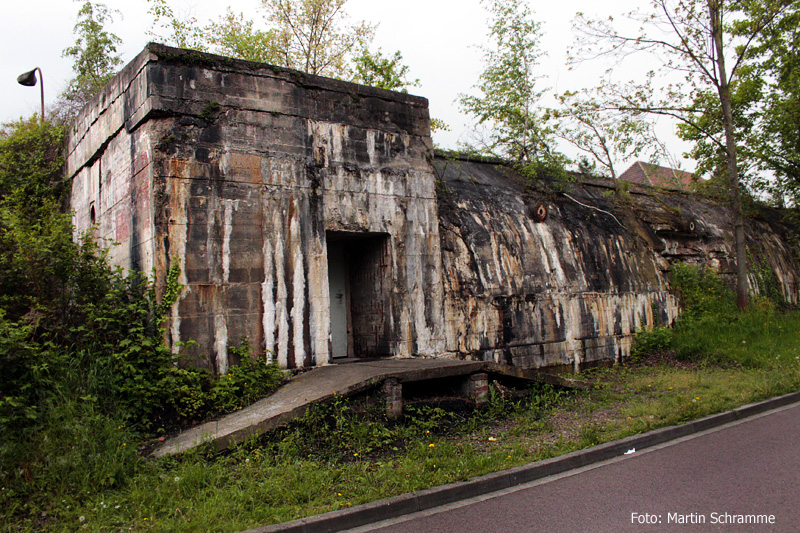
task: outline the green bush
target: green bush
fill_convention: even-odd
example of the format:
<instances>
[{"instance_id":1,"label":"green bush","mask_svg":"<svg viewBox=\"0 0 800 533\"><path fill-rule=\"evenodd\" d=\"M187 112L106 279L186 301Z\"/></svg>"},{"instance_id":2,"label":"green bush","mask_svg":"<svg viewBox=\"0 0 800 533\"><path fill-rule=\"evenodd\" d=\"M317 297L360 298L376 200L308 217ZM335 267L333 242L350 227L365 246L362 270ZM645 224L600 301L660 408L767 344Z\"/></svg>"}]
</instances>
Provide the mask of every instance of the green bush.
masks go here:
<instances>
[{"instance_id":1,"label":"green bush","mask_svg":"<svg viewBox=\"0 0 800 533\"><path fill-rule=\"evenodd\" d=\"M683 309L676 323L671 340L670 347L675 350L678 360L697 360L702 359L709 362L721 362L715 351L721 346L717 343L709 343L709 339L722 335L739 316L734 293L716 271L694 265L680 263L673 265L672 278L672 286L677 291Z\"/></svg>"},{"instance_id":2,"label":"green bush","mask_svg":"<svg viewBox=\"0 0 800 533\"><path fill-rule=\"evenodd\" d=\"M88 235L74 240L70 215L61 211L59 170L62 164L63 131L52 125L21 121L0 131L0 437L0 504L7 514L20 515L48 508L54 501L89 498L98 491L126 484L141 465L137 445L149 435L195 422L210 414L243 406L278 386L283 375L276 366L253 360L246 345L230 351L244 363L221 379L201 370L178 367L176 357L163 343L162 317L182 288L176 282L181 262L174 261L169 273L170 289L163 301L157 301L151 281L137 274L127 275L108 264L106 252Z\"/></svg>"},{"instance_id":3,"label":"green bush","mask_svg":"<svg viewBox=\"0 0 800 533\"><path fill-rule=\"evenodd\" d=\"M686 264L675 264L672 273L672 286L680 298L682 310L673 328L661 327L638 332L635 337L631 355L639 356L658 351L674 350L677 359L725 366L738 365L756 368L768 368L788 357L787 346L781 346L778 340L796 319L794 315L781 313L786 304L765 296L754 296L748 310L741 311L737 308L735 294L716 271Z\"/></svg>"},{"instance_id":4,"label":"green bush","mask_svg":"<svg viewBox=\"0 0 800 533\"><path fill-rule=\"evenodd\" d=\"M647 330L643 330L636 333L631 350L631 357L640 357L651 353L664 351L671 349L673 338L673 330L667 327L660 327Z\"/></svg>"},{"instance_id":5,"label":"green bush","mask_svg":"<svg viewBox=\"0 0 800 533\"><path fill-rule=\"evenodd\" d=\"M210 390L210 410L216 412L231 411L247 405L264 396L279 386L283 378L283 374L277 364L253 358L247 339L243 339L239 347L229 346L229 353L239 360L239 364L231 367L225 376L215 380Z\"/></svg>"},{"instance_id":6,"label":"green bush","mask_svg":"<svg viewBox=\"0 0 800 533\"><path fill-rule=\"evenodd\" d=\"M44 199L59 199L66 185L62 177L63 158L66 129L64 125L51 122L43 122L35 115L30 118L3 125L0 129L0 196L6 196L16 190L32 204Z\"/></svg>"},{"instance_id":7,"label":"green bush","mask_svg":"<svg viewBox=\"0 0 800 533\"><path fill-rule=\"evenodd\" d=\"M150 281L137 275L126 276L106 263L105 254L90 238L74 242L69 219L45 202L34 218L15 217L13 199L0 199L0 323L0 483L6 489L0 496L0 505L20 515L76 493L78 498L90 497L98 491L125 484L140 467L137 445L144 437L201 420L208 415L241 407L279 386L283 374L276 366L253 360L246 345L230 350L243 361L226 376L217 377L204 370L176 367L176 356L164 345L160 311L166 306L156 300Z\"/></svg>"},{"instance_id":8,"label":"green bush","mask_svg":"<svg viewBox=\"0 0 800 533\"><path fill-rule=\"evenodd\" d=\"M780 281L768 262L762 254L754 258L748 248L748 262L751 270L752 280L755 284L758 295L754 297L752 303L763 307L765 306L773 308L778 307L784 309L788 307L788 303L785 299L782 291Z\"/></svg>"},{"instance_id":9,"label":"green bush","mask_svg":"<svg viewBox=\"0 0 800 533\"><path fill-rule=\"evenodd\" d=\"M733 313L736 309L736 298L734 293L727 285L722 277L715 270L684 263L673 264L671 279L673 289L677 291L682 307L681 320L691 320L696 317L714 314L721 316Z\"/></svg>"}]
</instances>

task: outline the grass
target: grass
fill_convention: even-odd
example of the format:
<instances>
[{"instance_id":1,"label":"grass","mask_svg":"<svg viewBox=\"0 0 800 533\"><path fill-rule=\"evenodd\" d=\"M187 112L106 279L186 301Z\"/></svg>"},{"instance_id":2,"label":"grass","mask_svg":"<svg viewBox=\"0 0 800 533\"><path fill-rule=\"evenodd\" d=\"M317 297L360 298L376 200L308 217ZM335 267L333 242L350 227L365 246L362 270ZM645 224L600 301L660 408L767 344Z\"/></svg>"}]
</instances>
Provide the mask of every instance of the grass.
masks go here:
<instances>
[{"instance_id":1,"label":"grass","mask_svg":"<svg viewBox=\"0 0 800 533\"><path fill-rule=\"evenodd\" d=\"M52 421L51 441L41 445L48 467L40 471L23 463L0 477L0 505L5 515L2 522L8 531L57 531L83 529L90 531L236 531L299 518L457 481L567 453L582 448L690 420L800 389L800 311L781 312L778 306L758 298L747 312L735 311L724 286L712 276L683 272L695 285L683 283L685 311L674 328L655 327L638 334L633 359L625 364L586 371L579 377L595 385L589 390L569 391L539 384L517 393L501 384L493 384L488 407L477 411L452 398L422 398L407 405L402 423L386 421L381 396L341 399L312 409L302 420L218 455L202 448L178 457L154 460L141 453L141 436L97 412L90 403L65 404ZM64 480L46 478L62 471Z\"/></svg>"},{"instance_id":2,"label":"grass","mask_svg":"<svg viewBox=\"0 0 800 533\"><path fill-rule=\"evenodd\" d=\"M81 527L93 531L129 529L155 531L234 531L298 518L456 481L550 457L649 430L686 421L799 389L800 363L775 364L767 368L722 367L701 363L682 363L669 356L663 359L654 356L635 364L588 371L582 377L596 384L591 391L567 392L549 387L535 387L522 399L496 398L485 412L445 412L426 402L403 424L391 425L378 416L379 398L367 398L319 408L307 418L279 432L221 454L197 452L162 460L139 459L137 474L122 488L103 491L82 502L65 498L47 508L47 516L16 523L23 529L71 530Z\"/></svg>"},{"instance_id":3,"label":"grass","mask_svg":"<svg viewBox=\"0 0 800 533\"><path fill-rule=\"evenodd\" d=\"M734 319L727 321L718 320L713 317L705 317L686 327L686 332L677 342L675 348L684 358L691 358L701 355L707 360L722 364L738 364L748 368L760 368L772 366L773 363L788 364L800 354L800 338L796 334L800 325L800 316L795 313L782 314L768 307L764 309L755 308L745 313L737 314Z\"/></svg>"}]
</instances>

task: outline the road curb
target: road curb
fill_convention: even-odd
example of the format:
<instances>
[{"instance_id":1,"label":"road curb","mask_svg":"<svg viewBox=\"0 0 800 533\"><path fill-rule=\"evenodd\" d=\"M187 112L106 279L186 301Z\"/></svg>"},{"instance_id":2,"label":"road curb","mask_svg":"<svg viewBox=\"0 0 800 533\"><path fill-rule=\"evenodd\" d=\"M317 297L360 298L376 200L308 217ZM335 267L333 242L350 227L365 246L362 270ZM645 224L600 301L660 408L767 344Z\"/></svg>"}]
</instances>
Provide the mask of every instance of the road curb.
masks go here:
<instances>
[{"instance_id":1,"label":"road curb","mask_svg":"<svg viewBox=\"0 0 800 533\"><path fill-rule=\"evenodd\" d=\"M680 425L657 429L643 434L635 435L556 457L474 478L467 481L453 483L301 519L249 530L243 533L270 533L277 532L300 533L332 533L394 518L498 491L617 457L633 448L642 450L739 420L751 417L773 409L800 402L800 391L709 416Z\"/></svg>"}]
</instances>

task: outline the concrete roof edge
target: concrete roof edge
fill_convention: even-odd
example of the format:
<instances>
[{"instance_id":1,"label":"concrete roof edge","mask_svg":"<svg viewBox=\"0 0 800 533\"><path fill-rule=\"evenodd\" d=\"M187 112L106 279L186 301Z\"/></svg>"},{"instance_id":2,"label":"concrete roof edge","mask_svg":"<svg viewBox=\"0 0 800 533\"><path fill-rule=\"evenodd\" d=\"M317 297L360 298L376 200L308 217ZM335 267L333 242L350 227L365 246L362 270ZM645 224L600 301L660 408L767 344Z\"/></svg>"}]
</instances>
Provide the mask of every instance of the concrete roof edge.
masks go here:
<instances>
[{"instance_id":1,"label":"concrete roof edge","mask_svg":"<svg viewBox=\"0 0 800 533\"><path fill-rule=\"evenodd\" d=\"M88 132L95 123L103 117L116 102L130 87L133 82L141 73L151 61L157 58L151 54L149 47L146 47L117 74L84 106L70 125L67 150L67 168L69 177L73 176L89 161L95 157L97 149L76 161L74 155L80 144L85 141ZM116 126L117 131L125 125L126 119L124 117ZM136 111L131 109L131 114Z\"/></svg>"},{"instance_id":2,"label":"concrete roof edge","mask_svg":"<svg viewBox=\"0 0 800 533\"><path fill-rule=\"evenodd\" d=\"M92 139L89 131L99 121L104 120L104 130L111 136L123 128L133 131L151 115L161 111L169 112L168 106L160 100L153 100L152 88L146 80L140 83L141 89L134 99L124 101L122 107L114 108L150 64L172 64L195 65L212 69L245 72L255 76L268 76L275 77L304 88L316 88L355 96L372 97L428 110L428 99L423 97L310 74L278 66L232 58L199 51L177 48L154 42L150 42L83 107L71 124L67 150L67 176L73 177L88 163L94 161L107 144L107 140Z\"/></svg>"},{"instance_id":3,"label":"concrete roof edge","mask_svg":"<svg viewBox=\"0 0 800 533\"><path fill-rule=\"evenodd\" d=\"M470 163L485 164L497 166L502 166L514 171L514 162L494 156L484 156L477 154L452 150L435 149L434 154L434 159L445 161L454 161ZM567 171L574 179L577 184L584 185L588 185L601 188L610 189L615 189L616 185L613 178L600 175L591 175L573 171ZM660 193L664 190L656 187L628 182L631 192L638 194L647 194ZM676 190L669 190L669 192L675 192L680 193L684 191Z\"/></svg>"},{"instance_id":4,"label":"concrete roof edge","mask_svg":"<svg viewBox=\"0 0 800 533\"><path fill-rule=\"evenodd\" d=\"M296 83L303 86L314 86L329 90L365 96L371 96L428 108L428 99L424 97L396 91L363 85L352 82L311 74L301 71L265 63L233 58L212 53L174 47L154 42L149 42L144 49L154 54L161 60L172 61L190 65L194 64L203 65L213 68L224 68L254 72L261 70L270 70L277 74L289 77Z\"/></svg>"}]
</instances>

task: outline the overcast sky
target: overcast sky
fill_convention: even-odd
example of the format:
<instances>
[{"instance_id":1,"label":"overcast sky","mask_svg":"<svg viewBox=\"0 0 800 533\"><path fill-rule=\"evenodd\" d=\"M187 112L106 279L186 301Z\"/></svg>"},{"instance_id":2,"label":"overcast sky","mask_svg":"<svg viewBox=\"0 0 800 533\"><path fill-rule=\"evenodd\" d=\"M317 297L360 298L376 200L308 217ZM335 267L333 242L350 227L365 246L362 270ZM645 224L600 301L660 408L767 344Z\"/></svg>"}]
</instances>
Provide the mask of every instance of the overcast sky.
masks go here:
<instances>
[{"instance_id":1,"label":"overcast sky","mask_svg":"<svg viewBox=\"0 0 800 533\"><path fill-rule=\"evenodd\" d=\"M455 148L459 141L469 141L473 121L459 112L458 94L471 91L482 69L482 53L477 47L487 42L486 12L478 0L407 0L399 1L371 0L349 0L345 6L350 18L379 24L373 45L388 53L400 50L413 78L420 78L421 85L410 90L429 99L431 116L444 120L452 130L435 136L435 142L444 147ZM0 95L0 121L5 122L38 112L40 99L39 88L22 87L15 82L18 75L37 66L44 72L46 102L53 102L72 76L70 60L62 57L62 50L74 43L73 27L82 1L60 0L5 0L0 22ZM618 0L612 8L593 0L564 0L560 2L530 2L537 20L543 24L542 49L548 53L541 66L542 84L558 92L592 86L605 69L605 63L584 64L570 72L565 64L566 52L573 40L571 22L578 11L591 15L616 15L640 6L643 2L634 0ZM122 59L127 64L151 38L147 33L151 28L147 0L105 0L106 6L120 11L110 29L123 40ZM220 16L228 5L234 10L261 22L263 14L260 0L169 0L177 12L193 15L202 23ZM674 126L662 120L658 127L659 133L677 157L686 147L670 136ZM542 104L553 105L553 95L546 95ZM694 164L684 160L681 167L692 171ZM599 6L615 11L598 13Z\"/></svg>"}]
</instances>

